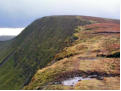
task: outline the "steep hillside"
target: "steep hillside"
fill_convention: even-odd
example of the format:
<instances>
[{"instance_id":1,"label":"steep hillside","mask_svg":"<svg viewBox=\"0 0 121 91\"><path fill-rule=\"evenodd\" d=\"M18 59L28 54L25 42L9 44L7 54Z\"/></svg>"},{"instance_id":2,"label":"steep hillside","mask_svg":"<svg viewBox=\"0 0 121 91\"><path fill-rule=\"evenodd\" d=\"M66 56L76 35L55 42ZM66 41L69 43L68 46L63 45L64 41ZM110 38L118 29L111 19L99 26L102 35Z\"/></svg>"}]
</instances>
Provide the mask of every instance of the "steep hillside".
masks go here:
<instances>
[{"instance_id":1,"label":"steep hillside","mask_svg":"<svg viewBox=\"0 0 121 91\"><path fill-rule=\"evenodd\" d=\"M12 40L8 40L10 41L0 41L0 65L2 61L5 57L6 59L6 56L10 53L12 48L10 46L12 42Z\"/></svg>"},{"instance_id":2,"label":"steep hillside","mask_svg":"<svg viewBox=\"0 0 121 91\"><path fill-rule=\"evenodd\" d=\"M92 29L96 27L91 27L87 25L91 25L101 27L98 24L104 23L102 31L103 30L108 29L110 28L104 28L107 26L111 27L111 25L105 25L111 23L113 28L114 27L119 25L119 21L117 20L98 18L94 17L78 16L50 16L48 17L44 17L35 21L31 24L18 36L12 40L11 41L7 46L8 46L5 51L3 50L0 54L0 63L1 61L0 68L0 89L21 89L26 85L25 89L48 89L50 88L45 88L46 86L49 82L53 82L53 75L56 79L56 74L58 78L60 73L68 71L74 71L72 70L74 66L78 67L74 69L76 70L85 71L83 70L86 70L86 66L85 69L80 66L78 66L80 62L73 64L73 61L72 63L67 61L65 61L65 66L61 63L61 59L68 57L70 58L70 57L78 54L79 55L86 57L90 55L95 57L96 56L107 57L113 55L115 58L115 54L119 53L119 30L115 29L115 28L111 30L107 33L107 31L100 32L100 28L96 29ZM43 69L48 69L48 70L45 70L45 75L42 70L42 72L36 70L40 69L48 65L52 65L52 68L56 63L54 63L58 61L63 65L57 66L57 75L54 70L55 73L49 74L50 70L47 68L49 67ZM117 66L117 62L119 62L120 61L116 61L113 68L114 68L113 73L111 70L110 74L116 74L116 76L119 75L118 70L119 69L114 67ZM113 43L112 44L111 49L110 51L108 45L103 45L109 42ZM104 43L99 47L95 45L101 45L96 42L101 41L98 43ZM107 74L104 69L101 71ZM113 60L110 62L112 62L116 60L111 59L108 60ZM110 67L107 67L106 70L109 69L110 71ZM31 80L34 74L36 74L35 75L33 79ZM95 64L103 64L99 62ZM87 62L87 64L85 65L92 64ZM75 49L75 47L78 48L79 46L79 49ZM106 37L103 36L109 36L105 39ZM115 42L110 42L113 40ZM32 82L29 84L30 80ZM93 25L93 24L97 24L98 25ZM34 73L37 71L37 74ZM114 46L118 46L115 48ZM118 56L116 55L116 57L120 57ZM60 66L64 66L64 70L63 67ZM82 64L84 64L83 61ZM53 68L52 71L53 73ZM47 71L47 76L46 74Z\"/></svg>"},{"instance_id":3,"label":"steep hillside","mask_svg":"<svg viewBox=\"0 0 121 91\"><path fill-rule=\"evenodd\" d=\"M5 51L6 54L1 56L0 59L1 64L0 67L0 89L21 89L24 85L28 83L31 78L38 68L42 68L43 67L49 62L52 60L53 60L53 56L66 46L70 44L70 42L74 40L73 39L72 35L76 26L81 25L90 24L90 21L77 19L76 16L69 16L71 17L65 16L57 16L59 17L54 16L51 17L45 17L41 19L39 19L35 21L30 25L18 36L14 39L13 38L12 43L9 47L7 51Z\"/></svg>"}]
</instances>

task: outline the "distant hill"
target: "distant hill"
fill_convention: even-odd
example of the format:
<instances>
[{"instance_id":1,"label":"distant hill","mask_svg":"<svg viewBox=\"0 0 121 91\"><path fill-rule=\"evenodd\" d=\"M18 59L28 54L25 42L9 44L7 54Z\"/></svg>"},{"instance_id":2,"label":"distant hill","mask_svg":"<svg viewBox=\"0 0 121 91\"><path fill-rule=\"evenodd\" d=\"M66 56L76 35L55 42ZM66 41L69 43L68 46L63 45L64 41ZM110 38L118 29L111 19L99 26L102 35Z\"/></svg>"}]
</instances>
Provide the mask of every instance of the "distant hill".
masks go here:
<instances>
[{"instance_id":1,"label":"distant hill","mask_svg":"<svg viewBox=\"0 0 121 91\"><path fill-rule=\"evenodd\" d=\"M119 29L118 32L116 27L119 25L119 20L107 19L94 17L84 16L47 16L49 17L44 17L40 19L35 20L33 23L28 26L16 37L9 41L0 43L0 47L2 45L1 49L0 62L0 89L21 89L25 87L23 86L29 85L25 88L28 89L36 89L39 85L41 89L46 84L48 84L45 79L49 79L48 81L53 81L48 78L48 74L44 76L40 74L43 78L44 79L36 80L39 82L37 82L33 83L34 80L32 78L36 72L38 72L36 71L45 67L49 64L52 64L61 59L74 55L70 52L61 52L66 48L71 47L76 40L78 45L78 39L83 40L80 42L79 40L79 43L84 43L89 37L90 39L94 36L90 35L88 38L88 33L90 34L91 33L96 34L94 33L102 34L101 32L101 28L104 30L105 29L110 31L107 32L111 32L111 31L115 32L115 28L117 33L116 33L115 34L119 34ZM109 54L107 50L107 54L103 54L104 56L111 55L113 54ZM78 31L80 36L81 34L81 37L75 35ZM106 28L107 26L112 27L110 26L114 26L113 28ZM81 47L84 47L85 51L87 47L82 45ZM119 50L117 49L118 50L113 49L116 51L112 51L115 53ZM103 27L99 28L102 23L105 25L101 26ZM91 24L96 27L90 27ZM97 38L95 36L95 40L96 39L98 39L98 35L97 34ZM84 33L79 32L84 30ZM107 25L105 24L110 24L109 23L113 25ZM40 80L40 82L42 81L44 83L39 83ZM92 51L96 51L98 50L90 50ZM101 24L99 25L94 25L95 24ZM95 41L94 39L92 40L89 41ZM118 39L115 43L117 44ZM90 43L88 41L87 45ZM39 79L39 77L36 78ZM31 80L31 78L32 79L32 83ZM104 33L107 34L109 33ZM116 37L115 35L113 36ZM93 49L94 45L92 48Z\"/></svg>"},{"instance_id":2,"label":"distant hill","mask_svg":"<svg viewBox=\"0 0 121 91\"><path fill-rule=\"evenodd\" d=\"M4 41L13 39L15 36L11 36L7 35L9 36L0 36L0 41Z\"/></svg>"}]
</instances>

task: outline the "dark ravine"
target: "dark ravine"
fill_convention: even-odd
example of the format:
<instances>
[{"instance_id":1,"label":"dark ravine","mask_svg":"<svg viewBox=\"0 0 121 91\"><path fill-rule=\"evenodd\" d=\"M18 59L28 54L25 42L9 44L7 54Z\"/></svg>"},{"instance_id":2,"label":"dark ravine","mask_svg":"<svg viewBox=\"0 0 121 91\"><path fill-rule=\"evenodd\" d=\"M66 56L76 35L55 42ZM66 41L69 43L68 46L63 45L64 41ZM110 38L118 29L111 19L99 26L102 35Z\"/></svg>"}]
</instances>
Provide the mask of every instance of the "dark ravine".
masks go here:
<instances>
[{"instance_id":1,"label":"dark ravine","mask_svg":"<svg viewBox=\"0 0 121 91\"><path fill-rule=\"evenodd\" d=\"M97 55L97 57L101 57L114 58L120 58L120 52L117 52L112 54L106 55L103 54Z\"/></svg>"}]
</instances>

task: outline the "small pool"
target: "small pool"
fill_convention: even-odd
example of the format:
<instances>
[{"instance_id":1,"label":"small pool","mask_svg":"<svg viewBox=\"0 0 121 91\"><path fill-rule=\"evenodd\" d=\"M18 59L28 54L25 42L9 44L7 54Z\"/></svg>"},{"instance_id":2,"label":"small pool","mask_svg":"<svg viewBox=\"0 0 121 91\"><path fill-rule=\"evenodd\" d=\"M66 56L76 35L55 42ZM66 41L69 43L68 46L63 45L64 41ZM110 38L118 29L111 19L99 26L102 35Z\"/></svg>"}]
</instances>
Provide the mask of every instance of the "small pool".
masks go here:
<instances>
[{"instance_id":1,"label":"small pool","mask_svg":"<svg viewBox=\"0 0 121 91\"><path fill-rule=\"evenodd\" d=\"M81 77L72 77L74 78L70 78L61 82L63 85L70 86L74 86L78 81L83 80L90 80L92 78L88 77L85 78Z\"/></svg>"}]
</instances>

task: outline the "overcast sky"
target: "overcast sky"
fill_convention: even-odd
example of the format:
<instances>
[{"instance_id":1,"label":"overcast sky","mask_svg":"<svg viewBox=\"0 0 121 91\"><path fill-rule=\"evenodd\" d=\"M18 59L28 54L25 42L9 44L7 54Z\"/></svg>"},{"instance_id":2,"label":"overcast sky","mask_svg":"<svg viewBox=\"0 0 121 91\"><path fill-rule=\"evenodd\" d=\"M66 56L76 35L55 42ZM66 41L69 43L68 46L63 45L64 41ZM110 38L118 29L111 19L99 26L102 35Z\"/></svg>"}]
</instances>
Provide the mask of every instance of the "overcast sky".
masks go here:
<instances>
[{"instance_id":1,"label":"overcast sky","mask_svg":"<svg viewBox=\"0 0 121 91\"><path fill-rule=\"evenodd\" d=\"M119 19L120 17L120 0L0 0L0 27L25 27L29 24L34 20L41 17L45 16L54 15L83 15L92 16L103 17Z\"/></svg>"}]
</instances>

